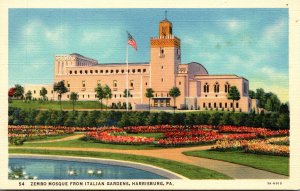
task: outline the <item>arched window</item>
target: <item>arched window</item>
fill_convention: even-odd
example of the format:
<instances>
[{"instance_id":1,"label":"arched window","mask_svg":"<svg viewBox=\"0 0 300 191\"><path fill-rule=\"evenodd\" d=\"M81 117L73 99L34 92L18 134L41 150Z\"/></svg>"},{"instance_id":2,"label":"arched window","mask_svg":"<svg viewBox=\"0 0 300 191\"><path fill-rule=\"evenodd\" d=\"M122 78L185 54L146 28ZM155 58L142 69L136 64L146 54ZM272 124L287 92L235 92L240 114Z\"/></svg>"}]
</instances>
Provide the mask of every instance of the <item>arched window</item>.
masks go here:
<instances>
[{"instance_id":1,"label":"arched window","mask_svg":"<svg viewBox=\"0 0 300 191\"><path fill-rule=\"evenodd\" d=\"M227 81L225 84L225 93L228 93L230 88L230 85Z\"/></svg>"},{"instance_id":2,"label":"arched window","mask_svg":"<svg viewBox=\"0 0 300 191\"><path fill-rule=\"evenodd\" d=\"M204 92L207 93L209 92L209 87L208 83L205 83L204 88Z\"/></svg>"},{"instance_id":3,"label":"arched window","mask_svg":"<svg viewBox=\"0 0 300 191\"><path fill-rule=\"evenodd\" d=\"M113 87L117 87L117 80L114 80L113 83Z\"/></svg>"},{"instance_id":4,"label":"arched window","mask_svg":"<svg viewBox=\"0 0 300 191\"><path fill-rule=\"evenodd\" d=\"M214 85L214 91L215 93L219 93L219 83L217 81Z\"/></svg>"}]
</instances>

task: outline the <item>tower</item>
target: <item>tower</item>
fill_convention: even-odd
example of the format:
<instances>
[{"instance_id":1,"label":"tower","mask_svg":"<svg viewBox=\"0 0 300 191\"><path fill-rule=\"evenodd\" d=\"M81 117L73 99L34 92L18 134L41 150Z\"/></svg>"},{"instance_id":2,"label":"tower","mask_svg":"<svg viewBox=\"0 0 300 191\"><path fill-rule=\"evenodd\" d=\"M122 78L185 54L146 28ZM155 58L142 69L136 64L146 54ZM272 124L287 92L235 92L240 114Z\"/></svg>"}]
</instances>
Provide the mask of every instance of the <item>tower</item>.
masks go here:
<instances>
[{"instance_id":1,"label":"tower","mask_svg":"<svg viewBox=\"0 0 300 191\"><path fill-rule=\"evenodd\" d=\"M173 24L166 18L160 22L159 25L158 37L152 37L150 40L150 57L151 79L151 86L155 92L154 97L158 97L165 98L169 97L168 92L170 89L176 85L176 77L178 66L181 62L180 51L180 39L173 35Z\"/></svg>"}]
</instances>

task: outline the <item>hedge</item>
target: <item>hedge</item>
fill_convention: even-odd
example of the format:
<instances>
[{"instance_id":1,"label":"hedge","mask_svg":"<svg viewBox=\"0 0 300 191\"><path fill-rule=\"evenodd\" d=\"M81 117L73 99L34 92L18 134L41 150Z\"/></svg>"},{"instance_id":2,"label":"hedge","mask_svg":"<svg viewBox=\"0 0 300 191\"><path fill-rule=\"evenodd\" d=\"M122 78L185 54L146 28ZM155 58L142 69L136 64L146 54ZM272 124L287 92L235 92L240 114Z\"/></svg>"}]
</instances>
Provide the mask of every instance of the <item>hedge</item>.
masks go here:
<instances>
[{"instance_id":1,"label":"hedge","mask_svg":"<svg viewBox=\"0 0 300 191\"><path fill-rule=\"evenodd\" d=\"M135 111L123 112L125 111L75 111L73 114L73 111L42 110L40 110L15 108L9 107L9 125L50 125L55 126L59 125L68 126L95 127L108 126L114 126L123 127L137 125L159 125L163 124L180 125L194 125L198 124L217 125L231 125L240 126L263 127L271 129L289 129L289 114L271 113L266 114L262 113L261 114L249 113L208 111L206 112L201 111L184 113L172 113L164 112L154 113Z\"/></svg>"}]
</instances>

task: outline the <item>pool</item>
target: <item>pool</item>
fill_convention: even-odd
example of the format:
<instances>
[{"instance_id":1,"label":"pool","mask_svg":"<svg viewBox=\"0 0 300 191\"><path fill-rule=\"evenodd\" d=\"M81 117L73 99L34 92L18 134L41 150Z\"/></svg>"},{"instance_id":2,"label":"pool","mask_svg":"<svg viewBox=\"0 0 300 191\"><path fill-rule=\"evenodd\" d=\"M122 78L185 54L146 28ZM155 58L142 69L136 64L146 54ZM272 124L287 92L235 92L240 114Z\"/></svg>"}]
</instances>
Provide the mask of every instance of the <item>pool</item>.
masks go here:
<instances>
[{"instance_id":1,"label":"pool","mask_svg":"<svg viewBox=\"0 0 300 191\"><path fill-rule=\"evenodd\" d=\"M128 162L111 160L97 159L74 157L46 156L22 155L15 155L9 157L9 179L34 179L45 180L90 179L177 179L181 177L169 171L151 166Z\"/></svg>"}]
</instances>

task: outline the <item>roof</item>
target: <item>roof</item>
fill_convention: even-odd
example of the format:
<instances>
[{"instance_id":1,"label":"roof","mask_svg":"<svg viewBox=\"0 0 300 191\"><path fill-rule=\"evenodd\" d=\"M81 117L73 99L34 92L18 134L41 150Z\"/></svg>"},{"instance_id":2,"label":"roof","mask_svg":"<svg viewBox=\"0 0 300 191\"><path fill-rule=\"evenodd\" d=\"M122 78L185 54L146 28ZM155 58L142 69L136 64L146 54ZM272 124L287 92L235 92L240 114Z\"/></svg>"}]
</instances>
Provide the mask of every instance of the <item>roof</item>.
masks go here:
<instances>
[{"instance_id":1,"label":"roof","mask_svg":"<svg viewBox=\"0 0 300 191\"><path fill-rule=\"evenodd\" d=\"M209 74L206 68L201 64L197 62L191 62L186 64L189 64L187 65L192 64L197 64L201 66L206 72L208 74Z\"/></svg>"}]
</instances>

